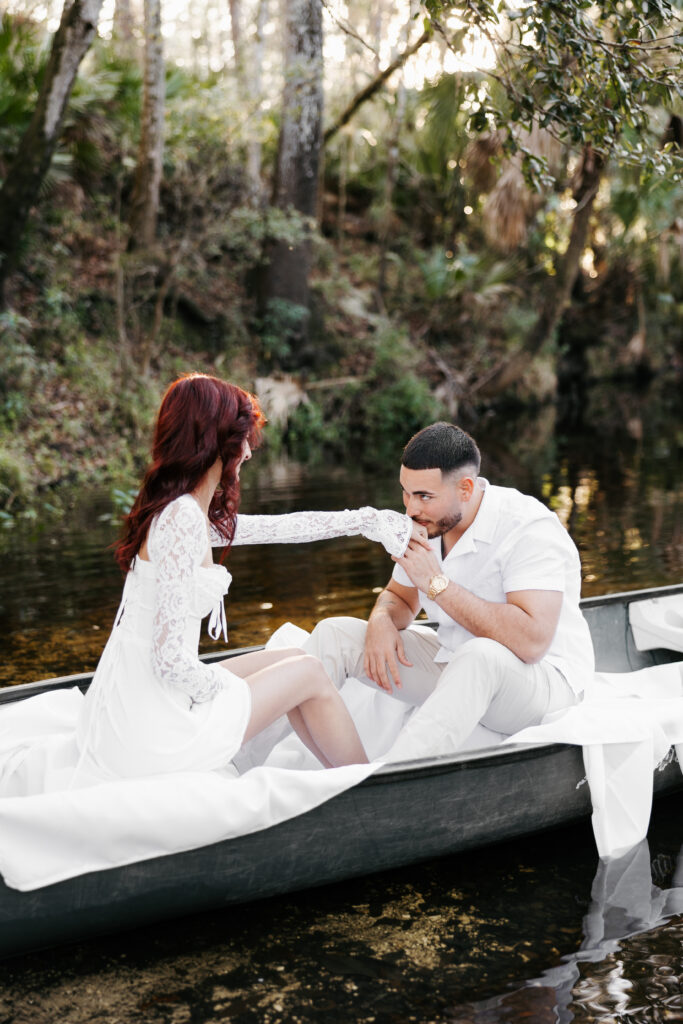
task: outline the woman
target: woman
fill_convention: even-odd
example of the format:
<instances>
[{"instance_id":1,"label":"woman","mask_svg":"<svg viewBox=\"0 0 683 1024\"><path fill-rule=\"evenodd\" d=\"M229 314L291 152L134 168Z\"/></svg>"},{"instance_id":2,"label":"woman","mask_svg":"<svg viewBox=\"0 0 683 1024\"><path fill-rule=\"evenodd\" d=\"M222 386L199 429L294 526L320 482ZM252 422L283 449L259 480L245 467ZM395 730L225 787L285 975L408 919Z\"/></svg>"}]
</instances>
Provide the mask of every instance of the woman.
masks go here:
<instances>
[{"instance_id":1,"label":"woman","mask_svg":"<svg viewBox=\"0 0 683 1024\"><path fill-rule=\"evenodd\" d=\"M255 399L238 387L207 375L191 374L177 379L165 393L156 422L152 461L126 523L126 532L117 549L117 559L126 574L122 603L84 704L77 731L80 755L74 782L188 770L211 770L226 767L241 745L285 713L299 737L326 767L368 761L351 717L320 661L297 650L255 652L210 666L197 658L201 618L210 614L210 633L215 639L225 628L223 599L232 578L225 568L212 562L211 546L273 541L302 541L358 533L383 542L391 554L400 554L418 528L400 513L367 508L354 511L237 517L240 468L257 442L264 419Z\"/></svg>"}]
</instances>

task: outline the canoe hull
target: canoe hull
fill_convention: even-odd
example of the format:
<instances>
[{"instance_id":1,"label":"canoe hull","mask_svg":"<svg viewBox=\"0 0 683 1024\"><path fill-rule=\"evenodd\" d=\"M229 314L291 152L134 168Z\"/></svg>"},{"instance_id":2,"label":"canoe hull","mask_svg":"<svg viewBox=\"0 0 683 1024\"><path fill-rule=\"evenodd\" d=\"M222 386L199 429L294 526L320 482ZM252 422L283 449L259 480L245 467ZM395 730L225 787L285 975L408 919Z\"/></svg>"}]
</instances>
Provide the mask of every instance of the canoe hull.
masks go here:
<instances>
[{"instance_id":1,"label":"canoe hull","mask_svg":"<svg viewBox=\"0 0 683 1024\"><path fill-rule=\"evenodd\" d=\"M359 876L479 847L585 819L592 812L580 748L558 744L496 748L383 768L360 784L312 810L264 831L179 854L151 859L124 867L95 872L26 893L15 891L0 881L0 956L7 956L122 929ZM585 610L595 641L599 669L621 672L681 657L667 652L637 653L628 632L627 601L651 592L586 601ZM683 788L683 777L676 761L654 774L655 795ZM35 684L0 694L1 703L47 689L88 681L84 676Z\"/></svg>"}]
</instances>

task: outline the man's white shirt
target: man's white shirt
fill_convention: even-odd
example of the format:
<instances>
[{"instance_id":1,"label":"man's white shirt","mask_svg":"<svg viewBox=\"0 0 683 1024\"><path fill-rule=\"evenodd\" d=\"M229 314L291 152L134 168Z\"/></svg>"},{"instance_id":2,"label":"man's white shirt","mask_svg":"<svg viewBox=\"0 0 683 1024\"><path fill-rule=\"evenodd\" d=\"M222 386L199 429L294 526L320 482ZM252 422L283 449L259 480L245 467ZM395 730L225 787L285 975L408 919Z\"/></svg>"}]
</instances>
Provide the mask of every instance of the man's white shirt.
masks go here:
<instances>
[{"instance_id":1,"label":"man's white shirt","mask_svg":"<svg viewBox=\"0 0 683 1024\"><path fill-rule=\"evenodd\" d=\"M543 660L555 666L565 677L576 693L581 692L594 671L594 655L588 626L579 609L581 570L578 552L568 533L555 514L539 501L514 489L492 485L482 477L477 482L484 492L476 518L444 559L442 555L441 537L429 541L445 575L485 601L504 603L508 593L525 590L559 591L564 595L557 627L549 648ZM429 619L438 623L438 636L441 646L435 658L436 662L447 662L460 645L474 636L452 618L434 601L430 601L422 591L418 591L421 605ZM401 566L396 565L392 574L397 583L410 588L413 584Z\"/></svg>"}]
</instances>

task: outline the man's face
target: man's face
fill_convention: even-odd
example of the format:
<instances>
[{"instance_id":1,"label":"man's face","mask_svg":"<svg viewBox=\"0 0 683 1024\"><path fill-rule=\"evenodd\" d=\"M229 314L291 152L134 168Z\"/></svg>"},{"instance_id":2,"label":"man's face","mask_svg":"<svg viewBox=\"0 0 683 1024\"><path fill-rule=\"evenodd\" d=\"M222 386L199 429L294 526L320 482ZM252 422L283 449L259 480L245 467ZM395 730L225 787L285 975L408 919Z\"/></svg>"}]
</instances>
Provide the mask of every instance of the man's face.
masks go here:
<instances>
[{"instance_id":1,"label":"man's face","mask_svg":"<svg viewBox=\"0 0 683 1024\"><path fill-rule=\"evenodd\" d=\"M426 527L429 538L440 537L456 527L462 520L466 505L468 487L463 488L463 477L467 474L457 473L444 475L440 469L412 470L402 466L400 473L400 481L403 492L403 499L407 515L416 522Z\"/></svg>"}]
</instances>

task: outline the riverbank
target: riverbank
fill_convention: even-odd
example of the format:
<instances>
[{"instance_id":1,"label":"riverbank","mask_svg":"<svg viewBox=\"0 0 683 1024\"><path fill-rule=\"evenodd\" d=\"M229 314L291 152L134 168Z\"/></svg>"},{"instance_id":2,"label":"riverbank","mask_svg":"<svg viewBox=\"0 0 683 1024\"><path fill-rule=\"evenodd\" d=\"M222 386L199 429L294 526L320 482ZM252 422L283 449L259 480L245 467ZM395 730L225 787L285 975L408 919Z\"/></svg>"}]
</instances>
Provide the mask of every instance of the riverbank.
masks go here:
<instances>
[{"instance_id":1,"label":"riverbank","mask_svg":"<svg viewBox=\"0 0 683 1024\"><path fill-rule=\"evenodd\" d=\"M265 447L275 456L284 451L305 462L324 450L335 459L359 455L367 465L394 454L397 428L403 438L446 411L432 389L424 354L383 318L373 317L358 301L346 316L355 339L338 350L333 368L326 361L320 372L272 373L260 370L256 351L247 344L230 347L228 353L199 347L201 338L189 331L183 339L167 341L143 374L128 349L116 347L106 329L101 335L82 331L83 312L68 307L69 299L62 294L52 334L41 320L16 314L1 315L2 375L0 379L0 518L5 522L47 501L58 501L58 488L63 484L105 483L124 488L137 479L148 455L152 424L163 390L180 372L197 371L225 377L257 394L269 419L264 436ZM374 436L371 449L365 442L367 432Z\"/></svg>"},{"instance_id":2,"label":"riverbank","mask_svg":"<svg viewBox=\"0 0 683 1024\"><path fill-rule=\"evenodd\" d=\"M137 372L127 353L114 349L109 336L79 335L50 344L34 320L5 314L0 329L3 352L0 385L0 526L60 504L64 486L103 486L123 494L136 484L147 459L153 421L164 387L181 372L196 370L225 377L258 394L269 420L263 446L271 458L284 454L300 462L354 462L371 470L394 463L407 436L437 418L457 419L470 430L494 418L546 417L565 418L568 430L594 422L609 433L626 427L632 431L656 429L657 421L675 413L680 384L677 374L662 375L635 388L604 384L556 394L556 380L549 362L537 364L534 377L526 380L527 389L495 404L474 401L443 388L426 351L382 318L371 315L356 296L353 316L357 336L341 350L333 371L265 375L247 346L233 350L231 357L180 343L166 344L145 374ZM646 420L634 425L639 403L647 405ZM600 394L617 394L617 399L606 398L601 409ZM538 380L545 371L545 394Z\"/></svg>"},{"instance_id":3,"label":"riverbank","mask_svg":"<svg viewBox=\"0 0 683 1024\"><path fill-rule=\"evenodd\" d=\"M326 195L311 277L311 310L307 338L294 344L290 303L259 317L254 281L261 260L264 223L272 213L231 206L225 213L224 242L215 252L198 243L163 288L164 250L136 255L121 252L120 224L112 211L111 183L105 179L88 193L73 181L56 185L50 203L38 208L20 270L11 278L10 305L0 316L0 522L10 523L18 516L59 500L61 484L105 484L125 490L137 480L147 455L151 425L164 387L181 372L196 370L226 377L260 395L270 421L265 438L267 449L307 463L322 458L374 467L393 461L408 436L434 418L456 419L467 427L514 410L560 407L562 415L581 419L585 395L598 381L675 391L683 373L677 279L672 269L672 292L638 299L632 267L618 263L598 278L582 277L556 335L533 354L526 351L543 288L535 261L527 268L516 259L496 260L463 234L453 249L427 248L417 232L405 224L384 267L384 291L378 289L379 260L378 237L368 208L357 215L362 228L339 243L330 214L334 196ZM498 394L489 394L492 379L516 366L512 381Z\"/></svg>"}]
</instances>

